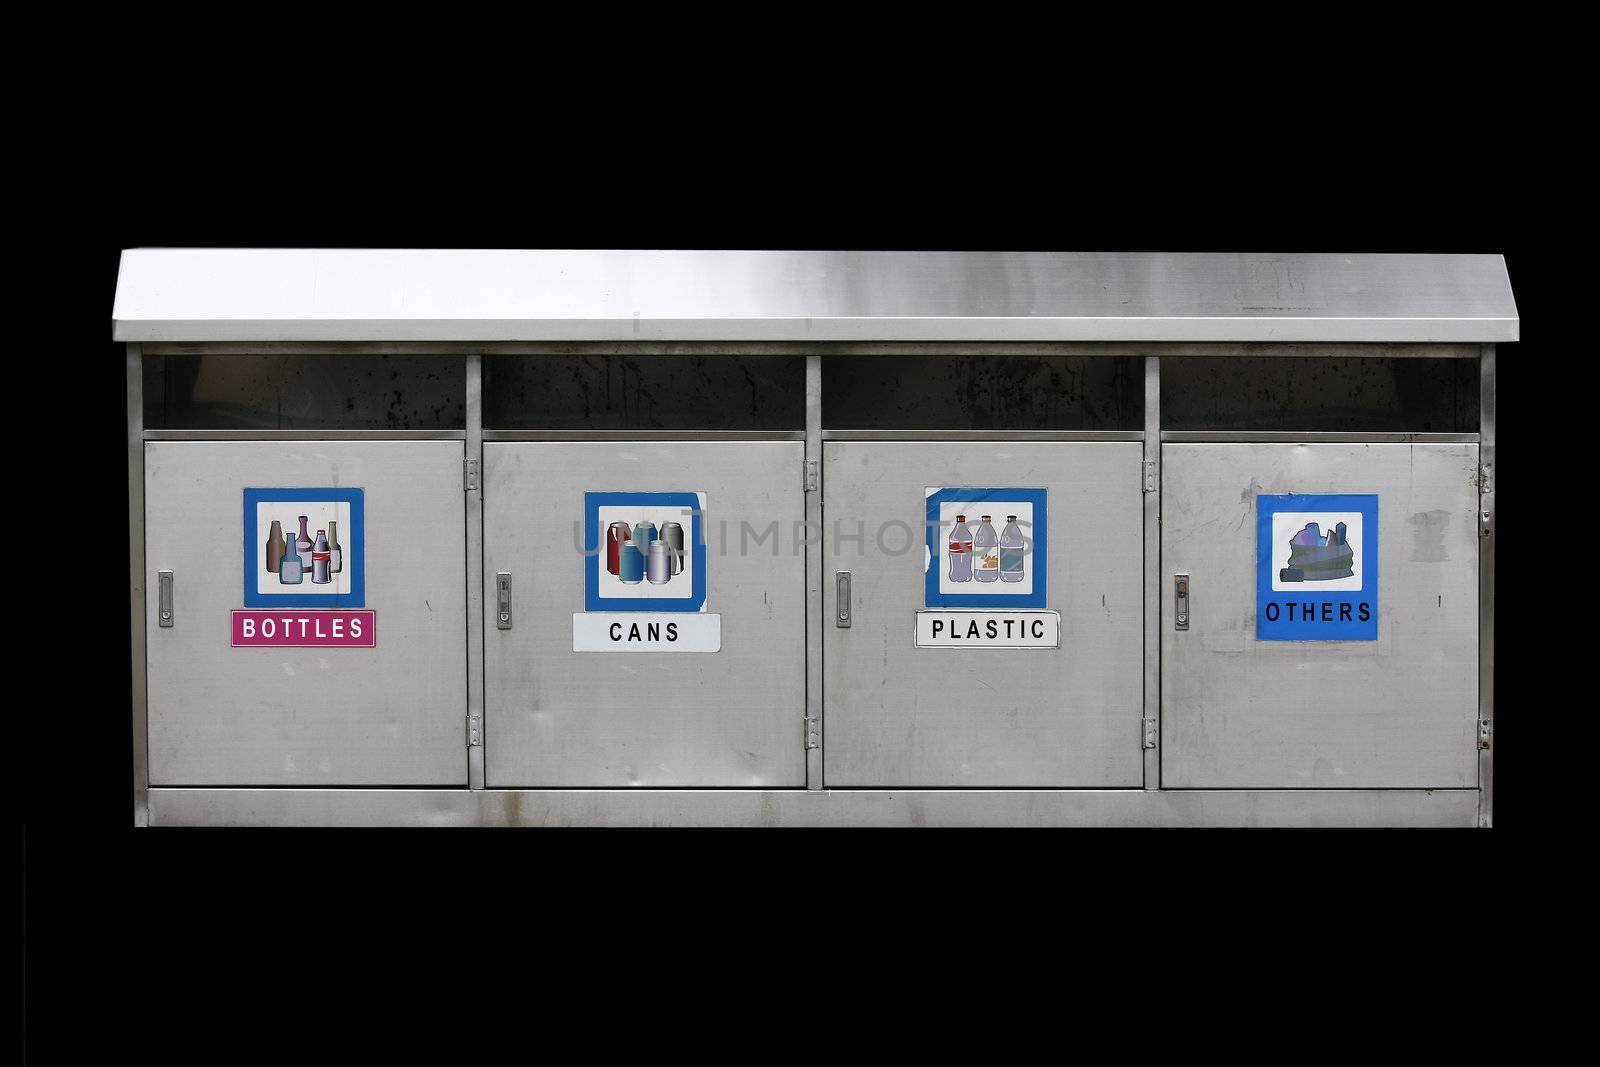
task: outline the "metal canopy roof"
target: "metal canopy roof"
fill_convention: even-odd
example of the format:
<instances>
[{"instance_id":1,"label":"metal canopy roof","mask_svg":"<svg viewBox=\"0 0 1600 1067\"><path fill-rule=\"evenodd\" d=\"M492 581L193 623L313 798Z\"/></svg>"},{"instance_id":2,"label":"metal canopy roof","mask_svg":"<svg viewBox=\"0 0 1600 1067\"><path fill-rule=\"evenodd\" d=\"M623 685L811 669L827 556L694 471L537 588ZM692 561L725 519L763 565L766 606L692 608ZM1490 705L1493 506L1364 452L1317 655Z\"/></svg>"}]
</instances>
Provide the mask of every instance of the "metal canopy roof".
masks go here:
<instances>
[{"instance_id":1,"label":"metal canopy roof","mask_svg":"<svg viewBox=\"0 0 1600 1067\"><path fill-rule=\"evenodd\" d=\"M987 252L137 249L123 252L113 315L113 339L120 341L1036 341L1493 343L1518 340L1518 317L1503 258L1499 255Z\"/></svg>"}]
</instances>

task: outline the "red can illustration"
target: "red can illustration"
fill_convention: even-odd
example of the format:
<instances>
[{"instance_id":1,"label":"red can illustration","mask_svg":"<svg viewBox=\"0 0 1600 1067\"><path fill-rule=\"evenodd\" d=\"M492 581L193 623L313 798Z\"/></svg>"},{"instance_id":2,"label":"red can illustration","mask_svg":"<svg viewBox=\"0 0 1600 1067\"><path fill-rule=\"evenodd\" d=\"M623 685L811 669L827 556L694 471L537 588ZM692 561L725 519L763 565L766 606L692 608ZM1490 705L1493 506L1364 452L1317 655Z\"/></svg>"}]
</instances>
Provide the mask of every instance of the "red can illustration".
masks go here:
<instances>
[{"instance_id":1,"label":"red can illustration","mask_svg":"<svg viewBox=\"0 0 1600 1067\"><path fill-rule=\"evenodd\" d=\"M625 522L613 522L608 525L606 559L607 571L614 575L620 575L620 548L622 543L630 541L632 536L629 524Z\"/></svg>"}]
</instances>

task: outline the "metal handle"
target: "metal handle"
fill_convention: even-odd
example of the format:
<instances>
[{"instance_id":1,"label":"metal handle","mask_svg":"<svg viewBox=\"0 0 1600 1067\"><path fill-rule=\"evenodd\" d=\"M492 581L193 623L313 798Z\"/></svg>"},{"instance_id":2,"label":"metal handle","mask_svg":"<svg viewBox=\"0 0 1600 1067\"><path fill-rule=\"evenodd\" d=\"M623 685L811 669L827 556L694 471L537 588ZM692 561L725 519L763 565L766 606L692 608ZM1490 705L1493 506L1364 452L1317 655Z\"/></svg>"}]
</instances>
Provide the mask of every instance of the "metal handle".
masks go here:
<instances>
[{"instance_id":1,"label":"metal handle","mask_svg":"<svg viewBox=\"0 0 1600 1067\"><path fill-rule=\"evenodd\" d=\"M847 571L836 572L836 627L841 628L851 628L851 572Z\"/></svg>"},{"instance_id":2,"label":"metal handle","mask_svg":"<svg viewBox=\"0 0 1600 1067\"><path fill-rule=\"evenodd\" d=\"M513 629L511 593L511 573L501 572L496 574L497 614L497 628L501 630L508 630Z\"/></svg>"},{"instance_id":3,"label":"metal handle","mask_svg":"<svg viewBox=\"0 0 1600 1067\"><path fill-rule=\"evenodd\" d=\"M1181 631L1189 629L1190 608L1189 601L1189 574L1176 574L1174 578L1174 598L1175 612L1174 621L1175 629Z\"/></svg>"},{"instance_id":4,"label":"metal handle","mask_svg":"<svg viewBox=\"0 0 1600 1067\"><path fill-rule=\"evenodd\" d=\"M167 570L158 572L158 627L163 628L171 628L174 624L173 593L173 571Z\"/></svg>"}]
</instances>

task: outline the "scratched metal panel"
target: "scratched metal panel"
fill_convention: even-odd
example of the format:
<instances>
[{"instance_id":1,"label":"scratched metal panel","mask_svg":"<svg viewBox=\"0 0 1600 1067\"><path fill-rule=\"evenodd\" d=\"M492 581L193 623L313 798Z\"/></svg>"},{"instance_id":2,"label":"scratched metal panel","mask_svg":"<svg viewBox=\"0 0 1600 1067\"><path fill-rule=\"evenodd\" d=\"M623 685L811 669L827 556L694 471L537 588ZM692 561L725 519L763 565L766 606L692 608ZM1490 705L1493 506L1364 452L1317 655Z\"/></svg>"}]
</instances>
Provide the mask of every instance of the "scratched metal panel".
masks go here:
<instances>
[{"instance_id":1,"label":"scratched metal panel","mask_svg":"<svg viewBox=\"0 0 1600 1067\"><path fill-rule=\"evenodd\" d=\"M1142 783L1142 446L1137 442L985 443L825 442L824 779L828 787L1136 787ZM1045 487L1049 506L1048 608L1061 612L1062 648L1051 650L974 650L913 648L914 612L924 607L924 552L921 535L927 486ZM852 571L852 626L844 630L833 625L836 570ZM894 523L909 523L916 536L914 551L896 553L905 535ZM855 534L857 520L864 522L865 540L845 540L836 533Z\"/></svg>"},{"instance_id":2,"label":"scratched metal panel","mask_svg":"<svg viewBox=\"0 0 1600 1067\"><path fill-rule=\"evenodd\" d=\"M461 442L294 442L151 442L146 444L146 562L150 780L152 785L294 786L466 785L465 528ZM231 610L241 608L242 491L245 487L334 485L365 489L366 607L376 612L375 648L231 648ZM157 626L156 572L174 572L174 627Z\"/></svg>"},{"instance_id":3,"label":"scratched metal panel","mask_svg":"<svg viewBox=\"0 0 1600 1067\"><path fill-rule=\"evenodd\" d=\"M1478 611L1477 446L1466 444L1184 444L1163 446L1162 527L1162 786L1172 788L1457 788L1477 785L1476 739ZM1326 642L1256 641L1256 495L1285 494L1377 493L1379 500L1379 613L1377 641ZM1173 629L1170 575L1191 575L1191 626L1186 632Z\"/></svg>"},{"instance_id":4,"label":"scratched metal panel","mask_svg":"<svg viewBox=\"0 0 1600 1067\"><path fill-rule=\"evenodd\" d=\"M676 442L603 441L487 443L484 447L485 758L489 787L803 787L805 783L805 555L795 542L795 524L804 522L803 442ZM573 652L573 613L585 610L581 525L585 491L706 492L707 611L722 615L721 648L716 652ZM513 629L497 628L495 577L500 571L513 575ZM776 541L765 533L776 522Z\"/></svg>"}]
</instances>

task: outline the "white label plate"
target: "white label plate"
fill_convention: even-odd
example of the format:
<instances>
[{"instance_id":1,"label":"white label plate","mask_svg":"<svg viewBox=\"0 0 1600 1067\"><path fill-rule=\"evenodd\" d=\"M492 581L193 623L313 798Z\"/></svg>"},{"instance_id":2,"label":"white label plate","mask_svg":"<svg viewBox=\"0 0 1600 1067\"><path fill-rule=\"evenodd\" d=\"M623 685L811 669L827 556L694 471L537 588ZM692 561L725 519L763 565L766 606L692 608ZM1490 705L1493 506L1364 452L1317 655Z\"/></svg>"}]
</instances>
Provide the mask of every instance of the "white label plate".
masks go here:
<instances>
[{"instance_id":1,"label":"white label plate","mask_svg":"<svg viewBox=\"0 0 1600 1067\"><path fill-rule=\"evenodd\" d=\"M988 648L997 649L1058 648L1060 644L1060 618L1058 612L1050 610L952 609L928 609L915 612L915 646L919 648Z\"/></svg>"},{"instance_id":2,"label":"white label plate","mask_svg":"<svg viewBox=\"0 0 1600 1067\"><path fill-rule=\"evenodd\" d=\"M620 613L583 612L573 614L573 652L719 652L721 639L721 615L700 612Z\"/></svg>"}]
</instances>

